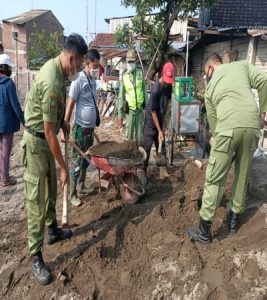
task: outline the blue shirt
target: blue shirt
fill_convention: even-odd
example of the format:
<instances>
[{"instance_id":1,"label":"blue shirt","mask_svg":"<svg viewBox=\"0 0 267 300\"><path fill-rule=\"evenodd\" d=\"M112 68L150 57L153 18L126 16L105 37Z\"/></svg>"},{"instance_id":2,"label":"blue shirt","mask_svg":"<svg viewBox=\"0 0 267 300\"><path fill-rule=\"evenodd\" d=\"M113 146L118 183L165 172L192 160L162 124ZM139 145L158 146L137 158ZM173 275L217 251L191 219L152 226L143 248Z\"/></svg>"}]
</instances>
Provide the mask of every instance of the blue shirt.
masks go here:
<instances>
[{"instance_id":1,"label":"blue shirt","mask_svg":"<svg viewBox=\"0 0 267 300\"><path fill-rule=\"evenodd\" d=\"M16 92L16 88L13 80L6 76L0 76L0 133L12 133L20 130L20 123L24 123L24 118L23 114Z\"/></svg>"}]
</instances>

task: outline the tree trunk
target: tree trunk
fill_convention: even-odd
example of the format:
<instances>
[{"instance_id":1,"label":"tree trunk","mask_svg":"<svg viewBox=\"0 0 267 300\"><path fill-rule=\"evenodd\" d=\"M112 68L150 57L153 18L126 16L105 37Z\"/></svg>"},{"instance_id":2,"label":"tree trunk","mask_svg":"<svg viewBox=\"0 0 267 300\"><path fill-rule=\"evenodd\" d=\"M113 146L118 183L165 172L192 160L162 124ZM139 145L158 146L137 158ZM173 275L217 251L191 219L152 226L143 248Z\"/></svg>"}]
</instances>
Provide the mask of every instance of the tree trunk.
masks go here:
<instances>
[{"instance_id":1,"label":"tree trunk","mask_svg":"<svg viewBox=\"0 0 267 300\"><path fill-rule=\"evenodd\" d=\"M181 5L180 3L176 4L173 8L172 3L172 1L169 1L163 13L164 25L164 35L159 52L156 59L155 64L155 70L152 74L151 79L153 79L156 74L161 72L164 62L165 62L163 54L168 53L169 49L169 40L170 32L171 28L181 9Z\"/></svg>"}]
</instances>

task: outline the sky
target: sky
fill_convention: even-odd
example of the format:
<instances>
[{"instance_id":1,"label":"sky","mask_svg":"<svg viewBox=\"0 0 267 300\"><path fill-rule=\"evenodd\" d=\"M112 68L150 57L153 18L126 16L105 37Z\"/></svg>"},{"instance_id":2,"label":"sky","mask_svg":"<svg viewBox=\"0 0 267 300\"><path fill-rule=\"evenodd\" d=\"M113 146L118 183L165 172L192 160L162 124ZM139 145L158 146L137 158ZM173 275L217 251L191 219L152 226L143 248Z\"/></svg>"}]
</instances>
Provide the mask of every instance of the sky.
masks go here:
<instances>
[{"instance_id":1,"label":"sky","mask_svg":"<svg viewBox=\"0 0 267 300\"><path fill-rule=\"evenodd\" d=\"M5 5L1 5L0 14L0 22L4 19L9 18L33 9L50 9L65 29L64 34L68 35L73 32L81 34L87 39L86 35L87 27L87 17L86 11L87 3L88 1L88 29L89 33L94 33L96 28L97 33L109 32L108 25L104 19L107 18L127 16L136 14L134 8L126 8L121 5L121 0L11 0L3 1ZM94 36L93 34L89 37L90 41ZM96 11L95 8L95 2L96 4ZM96 12L96 19L95 16L95 10Z\"/></svg>"}]
</instances>

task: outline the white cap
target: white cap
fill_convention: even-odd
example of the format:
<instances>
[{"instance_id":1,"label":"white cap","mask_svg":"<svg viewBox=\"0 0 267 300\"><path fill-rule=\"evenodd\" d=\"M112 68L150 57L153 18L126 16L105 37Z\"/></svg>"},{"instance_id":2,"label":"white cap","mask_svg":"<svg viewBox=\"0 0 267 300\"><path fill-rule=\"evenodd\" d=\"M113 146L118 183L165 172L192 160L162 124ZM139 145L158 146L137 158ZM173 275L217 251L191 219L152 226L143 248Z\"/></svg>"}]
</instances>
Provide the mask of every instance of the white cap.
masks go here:
<instances>
[{"instance_id":1,"label":"white cap","mask_svg":"<svg viewBox=\"0 0 267 300\"><path fill-rule=\"evenodd\" d=\"M7 54L0 54L0 65L5 64L9 66L14 68L15 67L17 66L13 63L12 62L10 58Z\"/></svg>"}]
</instances>

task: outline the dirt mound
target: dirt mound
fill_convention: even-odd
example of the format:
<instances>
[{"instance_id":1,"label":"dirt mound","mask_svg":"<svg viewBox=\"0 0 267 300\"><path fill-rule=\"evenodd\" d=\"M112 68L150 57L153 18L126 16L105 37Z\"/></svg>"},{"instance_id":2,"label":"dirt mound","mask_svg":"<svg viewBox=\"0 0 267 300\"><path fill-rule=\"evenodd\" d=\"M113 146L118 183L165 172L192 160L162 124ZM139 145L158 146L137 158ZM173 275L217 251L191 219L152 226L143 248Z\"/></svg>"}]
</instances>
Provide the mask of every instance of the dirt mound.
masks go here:
<instances>
[{"instance_id":1,"label":"dirt mound","mask_svg":"<svg viewBox=\"0 0 267 300\"><path fill-rule=\"evenodd\" d=\"M243 225L236 235L227 238L224 231L226 211L225 203L219 208L213 228L213 244L208 247L190 241L186 234L186 230L189 224L198 223L198 212L205 173L197 168L191 163L187 163L179 170L169 170L173 175L163 182L152 178L146 195L138 204L128 205L119 200L111 201L117 192L112 189L100 196L96 195L89 198L81 208L71 208L70 220L74 233L71 240L62 243L44 247L44 256L55 276L53 284L40 288L29 274L29 260L27 256L26 233L25 221L19 224L13 224L15 231L20 226L22 235L10 236L2 250L7 258L2 265L0 283L2 287L2 297L9 299L86 299L218 299L263 299L266 294L267 264L265 216L262 212L249 209L243 217ZM232 180L230 175L226 189L227 195ZM16 236L16 243L12 242ZM3 227L8 226L6 222ZM11 251L12 255L7 255Z\"/></svg>"},{"instance_id":2,"label":"dirt mound","mask_svg":"<svg viewBox=\"0 0 267 300\"><path fill-rule=\"evenodd\" d=\"M36 283L29 272L29 262L26 217L21 185L10 190L10 196L6 191L1 201L2 211L0 222L1 229L0 246L0 299L33 299L62 300L66 299L151 300L167 300L171 299L188 300L200 300L205 299L222 300L226 299L265 300L267 293L267 204L265 195L267 178L267 163L265 159L254 163L252 184L247 202L247 208L242 217L242 224L237 234L228 236L225 221L230 193L230 187L233 180L232 170L228 178L224 199L218 209L212 228L213 242L209 247L190 241L186 233L188 226L199 223L198 211L200 206L205 174L205 170L200 170L190 161L181 161L180 168L169 168L170 177L163 180L158 179L158 168L151 166L149 170L150 182L145 195L140 202L134 205L125 204L122 200L116 198L116 191L113 187L100 195L96 194L85 199L82 207L70 207L69 218L73 234L71 240L49 246L44 244L43 255L54 275L54 280L50 285L41 287ZM57 212L60 221L62 208L62 195L59 189ZM257 194L258 186L261 192Z\"/></svg>"}]
</instances>

